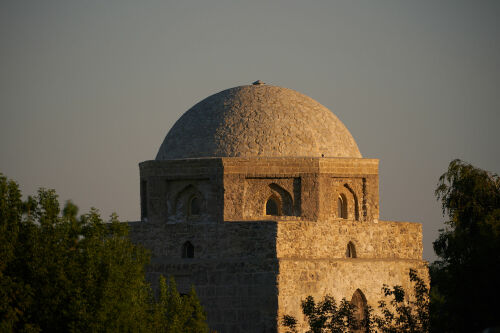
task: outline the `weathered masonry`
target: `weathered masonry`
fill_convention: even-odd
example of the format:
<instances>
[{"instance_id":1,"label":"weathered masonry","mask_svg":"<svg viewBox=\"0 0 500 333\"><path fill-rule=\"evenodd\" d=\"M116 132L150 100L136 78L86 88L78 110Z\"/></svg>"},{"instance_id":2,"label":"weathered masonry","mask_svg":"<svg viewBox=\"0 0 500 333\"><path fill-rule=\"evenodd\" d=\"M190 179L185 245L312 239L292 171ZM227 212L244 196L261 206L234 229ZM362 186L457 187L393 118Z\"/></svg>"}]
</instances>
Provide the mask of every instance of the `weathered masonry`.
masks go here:
<instances>
[{"instance_id":1,"label":"weathered masonry","mask_svg":"<svg viewBox=\"0 0 500 333\"><path fill-rule=\"evenodd\" d=\"M232 88L206 98L185 113L167 134L155 160L140 163L141 208L142 222L132 223L132 238L151 250L153 257L148 276L154 284L160 274L174 276L182 293L194 286L207 312L210 326L220 332L269 332L282 331L279 321L283 314L289 314L301 319L300 301L309 295L320 298L329 293L339 300L344 297L361 307L368 305L376 306L382 296L382 284L409 286L408 272L411 267L427 277L426 263L422 259L422 227L418 223L379 221L378 160L362 158L357 146L349 131L331 111L310 98L292 90L263 84L259 81L251 85Z\"/></svg>"}]
</instances>

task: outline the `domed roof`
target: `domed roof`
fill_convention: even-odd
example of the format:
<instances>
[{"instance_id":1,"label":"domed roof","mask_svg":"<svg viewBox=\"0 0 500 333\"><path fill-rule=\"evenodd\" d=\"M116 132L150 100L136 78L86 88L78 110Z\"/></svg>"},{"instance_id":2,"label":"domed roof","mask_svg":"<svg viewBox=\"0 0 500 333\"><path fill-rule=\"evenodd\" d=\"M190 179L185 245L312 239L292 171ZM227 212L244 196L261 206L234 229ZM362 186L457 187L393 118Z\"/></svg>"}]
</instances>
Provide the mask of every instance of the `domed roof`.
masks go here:
<instances>
[{"instance_id":1,"label":"domed roof","mask_svg":"<svg viewBox=\"0 0 500 333\"><path fill-rule=\"evenodd\" d=\"M228 89L207 97L183 114L168 133L159 149L156 160L210 157L344 157L362 158L356 143L347 128L331 111L314 100L296 91L280 87L267 85L257 80L253 85L240 86Z\"/></svg>"}]
</instances>

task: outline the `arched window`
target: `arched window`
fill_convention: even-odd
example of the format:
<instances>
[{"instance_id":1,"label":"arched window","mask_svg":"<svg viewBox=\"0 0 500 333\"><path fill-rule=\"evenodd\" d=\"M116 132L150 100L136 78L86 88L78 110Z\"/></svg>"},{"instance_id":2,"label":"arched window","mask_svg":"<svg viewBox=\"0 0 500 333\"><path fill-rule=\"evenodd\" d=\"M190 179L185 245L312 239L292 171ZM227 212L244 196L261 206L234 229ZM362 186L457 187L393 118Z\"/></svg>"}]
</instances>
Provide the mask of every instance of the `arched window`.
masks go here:
<instances>
[{"instance_id":1,"label":"arched window","mask_svg":"<svg viewBox=\"0 0 500 333\"><path fill-rule=\"evenodd\" d=\"M346 219L348 218L347 207L347 200L344 194L340 194L337 201L337 214L338 218Z\"/></svg>"},{"instance_id":2,"label":"arched window","mask_svg":"<svg viewBox=\"0 0 500 333\"><path fill-rule=\"evenodd\" d=\"M273 197L272 197L268 199L266 203L266 215L271 215L276 216L280 215L279 212L279 206L277 200Z\"/></svg>"},{"instance_id":3,"label":"arched window","mask_svg":"<svg viewBox=\"0 0 500 333\"><path fill-rule=\"evenodd\" d=\"M194 246L188 241L187 241L183 244L182 249L182 258L194 258Z\"/></svg>"},{"instance_id":4,"label":"arched window","mask_svg":"<svg viewBox=\"0 0 500 333\"><path fill-rule=\"evenodd\" d=\"M358 324L359 325L350 331L353 332L359 333L364 332L363 327L364 322L366 318L367 302L366 298L362 292L358 289L354 292L354 293L351 300L351 304L355 306L354 313L354 318Z\"/></svg>"},{"instance_id":5,"label":"arched window","mask_svg":"<svg viewBox=\"0 0 500 333\"><path fill-rule=\"evenodd\" d=\"M346 253L346 257L349 258L355 258L357 257L355 247L353 243L351 242L350 241L347 245Z\"/></svg>"},{"instance_id":6,"label":"arched window","mask_svg":"<svg viewBox=\"0 0 500 333\"><path fill-rule=\"evenodd\" d=\"M201 203L199 198L197 197L199 196L194 196L190 198L188 208L189 216L195 216L200 215L201 207Z\"/></svg>"}]
</instances>

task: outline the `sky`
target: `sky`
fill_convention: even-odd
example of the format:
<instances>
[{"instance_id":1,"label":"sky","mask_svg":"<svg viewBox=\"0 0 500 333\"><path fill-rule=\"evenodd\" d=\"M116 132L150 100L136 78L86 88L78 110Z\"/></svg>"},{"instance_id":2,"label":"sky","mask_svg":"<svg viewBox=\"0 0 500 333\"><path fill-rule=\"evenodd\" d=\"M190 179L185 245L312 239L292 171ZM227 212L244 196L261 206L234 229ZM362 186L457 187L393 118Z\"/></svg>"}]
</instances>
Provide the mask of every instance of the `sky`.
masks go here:
<instances>
[{"instance_id":1,"label":"sky","mask_svg":"<svg viewBox=\"0 0 500 333\"><path fill-rule=\"evenodd\" d=\"M432 246L445 219L434 193L439 176L445 172L450 161L458 157L478 167L500 173L500 1L373 0L317 1L272 0L184 1L74 0L54 1L0 0L0 172L17 181L25 195L34 194L39 187L56 188L62 202L70 199L79 206L81 214L96 206L105 217L116 211L123 220L139 220L139 162L153 159L167 132L184 112L204 98L219 91L258 80L296 90L313 98L334 112L352 133L364 157L380 159L380 219L423 223L424 260L436 260Z\"/></svg>"}]
</instances>

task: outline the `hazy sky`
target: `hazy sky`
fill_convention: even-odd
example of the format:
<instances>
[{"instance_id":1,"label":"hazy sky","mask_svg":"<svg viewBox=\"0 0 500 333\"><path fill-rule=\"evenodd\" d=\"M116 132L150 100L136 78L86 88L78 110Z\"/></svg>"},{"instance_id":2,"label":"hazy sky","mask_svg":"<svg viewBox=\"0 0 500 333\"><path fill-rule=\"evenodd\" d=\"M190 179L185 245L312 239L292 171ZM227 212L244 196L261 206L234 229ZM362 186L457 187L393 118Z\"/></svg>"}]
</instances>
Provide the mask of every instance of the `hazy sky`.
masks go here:
<instances>
[{"instance_id":1,"label":"hazy sky","mask_svg":"<svg viewBox=\"0 0 500 333\"><path fill-rule=\"evenodd\" d=\"M33 194L38 187L56 188L62 201L72 199L84 212L94 205L106 216L115 210L124 220L137 220L139 216L139 162L154 158L165 135L181 114L200 100L223 89L259 80L299 91L315 99L333 111L346 125L356 140L363 156L380 159L381 219L423 222L424 232L424 258L434 260L432 244L444 219L434 195L437 180L452 159L460 158L487 170L500 173L500 1L303 1L123 1L46 1L0 0L0 172L18 181L25 194Z\"/></svg>"}]
</instances>

